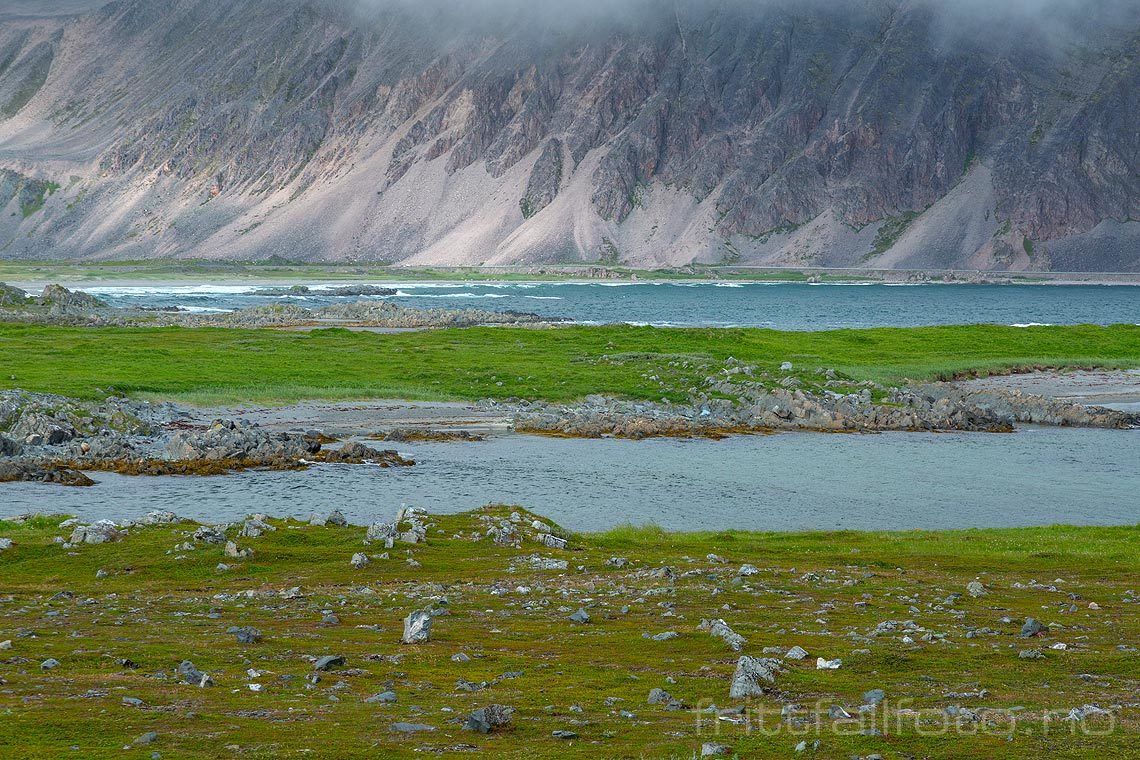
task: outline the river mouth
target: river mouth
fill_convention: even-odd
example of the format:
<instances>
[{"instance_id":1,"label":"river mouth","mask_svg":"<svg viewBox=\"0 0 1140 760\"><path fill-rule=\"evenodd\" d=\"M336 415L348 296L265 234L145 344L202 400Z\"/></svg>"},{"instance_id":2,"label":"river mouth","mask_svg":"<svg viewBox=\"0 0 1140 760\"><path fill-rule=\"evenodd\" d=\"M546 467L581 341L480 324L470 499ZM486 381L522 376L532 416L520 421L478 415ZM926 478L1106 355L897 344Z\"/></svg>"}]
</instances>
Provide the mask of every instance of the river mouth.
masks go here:
<instances>
[{"instance_id":1,"label":"river mouth","mask_svg":"<svg viewBox=\"0 0 1140 760\"><path fill-rule=\"evenodd\" d=\"M192 520L234 521L253 513L300 517L339 508L356 525L390 518L406 503L437 513L458 513L491 503L518 505L537 511L573 531L598 531L629 523L653 523L674 531L742 529L759 531L963 529L1052 525L1126 525L1140 522L1140 467L1140 431L1027 427L1007 436L978 433L898 433L834 436L792 432L771 436L742 436L719 440L584 440L516 435L495 436L479 443L412 442L398 445L400 452L418 461L416 467L389 470L367 466L320 465L303 472L252 471L215 478L179 477L135 478L94 472L95 487L69 490L37 484L7 484L2 491L6 513L41 512L74 514L86 520L137 518L154 509L167 509Z\"/></svg>"}]
</instances>

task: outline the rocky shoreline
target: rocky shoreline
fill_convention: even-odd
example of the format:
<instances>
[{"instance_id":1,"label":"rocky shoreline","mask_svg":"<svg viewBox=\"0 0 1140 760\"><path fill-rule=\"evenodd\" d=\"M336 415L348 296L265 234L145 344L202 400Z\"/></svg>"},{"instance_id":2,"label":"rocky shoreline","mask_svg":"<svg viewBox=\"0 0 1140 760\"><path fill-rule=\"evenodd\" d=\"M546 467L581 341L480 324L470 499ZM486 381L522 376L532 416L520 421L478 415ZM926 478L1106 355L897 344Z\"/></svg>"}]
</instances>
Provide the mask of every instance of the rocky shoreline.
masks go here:
<instances>
[{"instance_id":1,"label":"rocky shoreline","mask_svg":"<svg viewBox=\"0 0 1140 760\"><path fill-rule=\"evenodd\" d=\"M787 431L858 433L899 431L1004 433L1026 424L1125 430L1140 427L1140 414L1071 402L1013 390L944 383L896 387L845 380L828 369L805 375L820 378L818 385L789 374L782 379L730 360L728 366L685 402L637 401L594 395L572 405L520 400L506 401L483 400L474 406L411 404L321 405L311 401L291 411L235 408L205 411L119 398L93 402L16 390L0 392L0 481L31 481L69 485L93 485L84 472L112 472L129 475L218 475L249 469L303 469L317 463L372 464L383 468L415 464L393 450L378 450L356 440L404 443L417 441L471 443L502 432L588 438L712 437Z\"/></svg>"},{"instance_id":2,"label":"rocky shoreline","mask_svg":"<svg viewBox=\"0 0 1140 760\"><path fill-rule=\"evenodd\" d=\"M102 402L87 402L53 395L10 391L0 392L0 483L18 481L84 486L95 484L83 472L113 472L129 475L216 475L248 469L303 469L315 463L369 464L385 468L415 465L393 450L378 450L354 441L337 448L326 448L329 439L318 431L274 431L244 420L217 419L207 425L190 423L188 412L171 404L153 404L112 397Z\"/></svg>"},{"instance_id":3,"label":"rocky shoreline","mask_svg":"<svg viewBox=\"0 0 1140 760\"><path fill-rule=\"evenodd\" d=\"M70 291L58 285L48 285L40 297L33 297L18 288L0 282L0 321L82 327L212 327L235 328L358 327L397 329L416 329L538 324L560 321L530 313L511 311L500 312L476 309L418 309L400 306L386 301L357 301L310 309L294 304L275 304L256 306L225 313L198 313L181 310L129 309L114 308L94 297L80 291ZM392 295L385 288L347 287L339 289L336 295L363 296Z\"/></svg>"},{"instance_id":4,"label":"rocky shoreline","mask_svg":"<svg viewBox=\"0 0 1140 760\"><path fill-rule=\"evenodd\" d=\"M571 436L575 438L656 438L660 436L707 436L784 431L809 431L838 433L903 432L970 432L1009 433L1019 424L1114 428L1118 431L1140 426L1140 414L1064 401L1014 391L992 390L964 390L950 382L892 388L864 382L856 392L792 390L760 384L718 383L684 403L664 401L634 401L594 396L573 404L521 402L514 416L514 430L519 432Z\"/></svg>"}]
</instances>

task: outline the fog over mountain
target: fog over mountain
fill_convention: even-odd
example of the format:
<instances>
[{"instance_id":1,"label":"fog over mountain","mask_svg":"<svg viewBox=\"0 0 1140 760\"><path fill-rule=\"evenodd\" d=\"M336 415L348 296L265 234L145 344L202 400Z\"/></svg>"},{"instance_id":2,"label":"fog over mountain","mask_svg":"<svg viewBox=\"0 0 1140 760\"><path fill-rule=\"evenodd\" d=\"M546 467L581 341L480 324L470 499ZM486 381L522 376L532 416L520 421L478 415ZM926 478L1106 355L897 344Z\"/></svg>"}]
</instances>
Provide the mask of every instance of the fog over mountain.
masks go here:
<instances>
[{"instance_id":1,"label":"fog over mountain","mask_svg":"<svg viewBox=\"0 0 1140 760\"><path fill-rule=\"evenodd\" d=\"M583 3L414 0L0 0L0 256L10 258L136 258L157 256L391 261L413 264L499 264L594 261L671 266L695 261L790 265L1091 271L1140 271L1140 4L1133 1L825 0L589 0Z\"/></svg>"}]
</instances>

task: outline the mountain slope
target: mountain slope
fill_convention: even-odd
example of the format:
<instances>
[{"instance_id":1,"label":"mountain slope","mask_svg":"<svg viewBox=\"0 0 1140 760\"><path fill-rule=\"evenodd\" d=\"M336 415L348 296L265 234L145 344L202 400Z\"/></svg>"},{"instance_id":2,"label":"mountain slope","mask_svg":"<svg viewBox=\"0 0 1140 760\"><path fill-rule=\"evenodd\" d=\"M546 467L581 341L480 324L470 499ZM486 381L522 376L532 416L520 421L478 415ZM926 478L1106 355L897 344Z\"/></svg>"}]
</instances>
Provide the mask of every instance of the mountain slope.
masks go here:
<instances>
[{"instance_id":1,"label":"mountain slope","mask_svg":"<svg viewBox=\"0 0 1140 760\"><path fill-rule=\"evenodd\" d=\"M931 268L1140 270L1140 49L1140 9L1130 3L1037 6L1039 13L986 11L971 3L951 11L931 0L853 0L844 3L633 0L570 14L505 0L456 9L443 2L260 0L74 0L0 10L0 256L133 258L159 256L397 261L415 264L493 264L615 260L642 265L717 262Z\"/></svg>"}]
</instances>

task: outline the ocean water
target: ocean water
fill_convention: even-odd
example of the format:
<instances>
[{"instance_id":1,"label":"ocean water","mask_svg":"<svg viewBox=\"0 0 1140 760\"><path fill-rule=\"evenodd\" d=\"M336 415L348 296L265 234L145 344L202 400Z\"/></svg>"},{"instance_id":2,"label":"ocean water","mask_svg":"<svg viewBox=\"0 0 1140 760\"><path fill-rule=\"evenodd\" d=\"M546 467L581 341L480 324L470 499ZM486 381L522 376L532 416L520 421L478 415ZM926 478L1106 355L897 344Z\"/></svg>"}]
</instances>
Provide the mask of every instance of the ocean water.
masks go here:
<instances>
[{"instance_id":1,"label":"ocean water","mask_svg":"<svg viewBox=\"0 0 1140 760\"><path fill-rule=\"evenodd\" d=\"M499 311L522 311L584 323L625 323L664 326L741 326L799 330L978 323L1011 325L1140 323L1140 288L1123 286L943 285L760 283L454 283L389 283L398 293L382 300L417 308L476 308ZM339 298L320 294L330 284L310 283L314 292L303 296L259 296L256 286L223 284L200 285L95 286L84 288L118 306L177 307L200 312L217 312L270 303L294 303L312 308L360 297Z\"/></svg>"},{"instance_id":2,"label":"ocean water","mask_svg":"<svg viewBox=\"0 0 1140 760\"><path fill-rule=\"evenodd\" d=\"M1115 525L1140 523L1140 432L1029 427L1014 433L834 435L806 433L732 437L724 440L579 440L507 435L480 443L419 443L400 446L419 462L411 468L323 465L304 472L250 472L215 478L170 477L140 478L95 474L96 487L72 489L36 484L0 485L3 513L52 512L75 514L87 519L138 517L153 509L168 509L191 519L231 521L252 513L306 517L313 511L339 508L357 525L392 517L403 503L441 513L455 513L491 503L519 504L575 530L600 530L624 523L656 523L670 530L749 529L771 531L855 529L862 530L948 529L1066 524Z\"/></svg>"}]
</instances>

